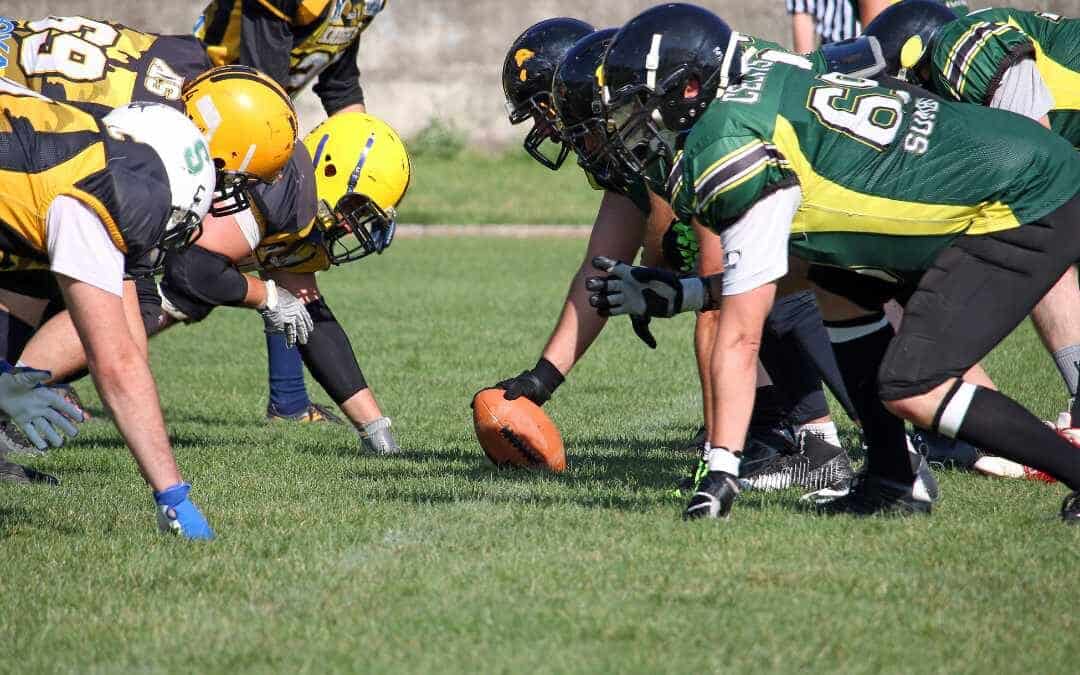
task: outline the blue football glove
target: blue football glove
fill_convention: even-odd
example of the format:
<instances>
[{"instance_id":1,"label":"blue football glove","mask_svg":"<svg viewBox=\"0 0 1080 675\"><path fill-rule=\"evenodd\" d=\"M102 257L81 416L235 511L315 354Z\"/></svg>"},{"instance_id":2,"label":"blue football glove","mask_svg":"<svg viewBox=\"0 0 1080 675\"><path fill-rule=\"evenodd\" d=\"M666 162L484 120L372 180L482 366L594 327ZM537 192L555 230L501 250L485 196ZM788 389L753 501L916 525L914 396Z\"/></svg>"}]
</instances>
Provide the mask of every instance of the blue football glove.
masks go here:
<instances>
[{"instance_id":1,"label":"blue football glove","mask_svg":"<svg viewBox=\"0 0 1080 675\"><path fill-rule=\"evenodd\" d=\"M58 393L43 384L52 376L49 371L23 367L14 367L5 361L0 360L0 411L6 413L31 442L41 451L49 446L60 447L65 442L61 432L73 437L78 433L74 423L83 421L82 411Z\"/></svg>"},{"instance_id":2,"label":"blue football glove","mask_svg":"<svg viewBox=\"0 0 1080 675\"><path fill-rule=\"evenodd\" d=\"M185 483L180 483L163 491L153 493L157 507L157 520L159 528L162 532L175 533L188 539L196 539L209 540L214 538L214 534L203 514L198 509L187 497L192 485Z\"/></svg>"}]
</instances>

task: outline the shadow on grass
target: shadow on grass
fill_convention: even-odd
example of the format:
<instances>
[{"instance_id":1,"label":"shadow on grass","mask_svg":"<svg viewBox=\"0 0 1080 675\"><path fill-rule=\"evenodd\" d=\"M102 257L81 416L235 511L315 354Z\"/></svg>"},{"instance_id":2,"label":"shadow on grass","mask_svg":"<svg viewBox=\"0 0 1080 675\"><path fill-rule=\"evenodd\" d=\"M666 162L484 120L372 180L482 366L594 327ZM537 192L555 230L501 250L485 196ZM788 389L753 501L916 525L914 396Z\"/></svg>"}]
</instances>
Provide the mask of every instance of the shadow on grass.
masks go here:
<instances>
[{"instance_id":1,"label":"shadow on grass","mask_svg":"<svg viewBox=\"0 0 1080 675\"><path fill-rule=\"evenodd\" d=\"M0 539L5 539L12 536L12 529L25 526L38 530L49 530L66 535L77 535L85 532L82 528L44 516L39 516L36 512L21 506L0 506ZM13 486L13 489L26 489L25 486Z\"/></svg>"}]
</instances>

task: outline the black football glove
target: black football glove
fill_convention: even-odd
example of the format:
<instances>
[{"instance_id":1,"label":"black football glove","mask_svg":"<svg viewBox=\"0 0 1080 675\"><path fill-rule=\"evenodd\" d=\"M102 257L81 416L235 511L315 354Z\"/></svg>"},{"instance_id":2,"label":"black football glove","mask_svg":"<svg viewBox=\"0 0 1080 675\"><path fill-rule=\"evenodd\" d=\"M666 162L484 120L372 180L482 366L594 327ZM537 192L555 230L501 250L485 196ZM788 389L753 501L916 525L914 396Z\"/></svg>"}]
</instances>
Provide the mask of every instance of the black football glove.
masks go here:
<instances>
[{"instance_id":1,"label":"black football glove","mask_svg":"<svg viewBox=\"0 0 1080 675\"><path fill-rule=\"evenodd\" d=\"M564 377L560 371L545 358L541 358L533 369L524 371L515 377L504 380L496 384L496 388L505 389L504 398L508 400L514 400L522 396L527 398L540 407L550 399L554 392L564 381Z\"/></svg>"},{"instance_id":2,"label":"black football glove","mask_svg":"<svg viewBox=\"0 0 1080 675\"><path fill-rule=\"evenodd\" d=\"M651 349L657 349L657 344L656 340L651 332L649 325L652 318L633 315L631 317L631 325L636 336L647 346Z\"/></svg>"},{"instance_id":3,"label":"black football glove","mask_svg":"<svg viewBox=\"0 0 1080 675\"><path fill-rule=\"evenodd\" d=\"M591 305L603 316L630 314L645 318L654 317L670 317L683 312L699 310L706 304L707 290L700 277L680 277L661 269L633 266L605 257L595 257L592 262L593 267L609 274L605 277L587 277L586 289L593 293L589 299Z\"/></svg>"}]
</instances>

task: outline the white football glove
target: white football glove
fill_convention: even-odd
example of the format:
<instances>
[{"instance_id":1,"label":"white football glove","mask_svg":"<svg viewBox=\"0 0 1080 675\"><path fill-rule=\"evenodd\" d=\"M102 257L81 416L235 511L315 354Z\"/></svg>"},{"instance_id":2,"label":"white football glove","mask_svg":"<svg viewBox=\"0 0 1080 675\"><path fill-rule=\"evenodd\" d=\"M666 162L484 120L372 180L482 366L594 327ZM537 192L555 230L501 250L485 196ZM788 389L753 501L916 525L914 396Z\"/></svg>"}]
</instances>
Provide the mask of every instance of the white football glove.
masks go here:
<instances>
[{"instance_id":1,"label":"white football glove","mask_svg":"<svg viewBox=\"0 0 1080 675\"><path fill-rule=\"evenodd\" d=\"M304 305L286 289L278 288L273 280L265 281L267 298L265 306L257 310L263 317L266 334L284 333L286 340L287 347L291 348L297 344L306 344L310 335L314 330L314 323Z\"/></svg>"},{"instance_id":2,"label":"white football glove","mask_svg":"<svg viewBox=\"0 0 1080 675\"><path fill-rule=\"evenodd\" d=\"M18 427L40 451L49 446L60 447L65 442L61 432L73 437L78 434L74 422L82 422L83 416L82 411L55 391L42 384L51 377L51 372L23 367L13 367L5 361L0 361L0 410L7 414Z\"/></svg>"}]
</instances>

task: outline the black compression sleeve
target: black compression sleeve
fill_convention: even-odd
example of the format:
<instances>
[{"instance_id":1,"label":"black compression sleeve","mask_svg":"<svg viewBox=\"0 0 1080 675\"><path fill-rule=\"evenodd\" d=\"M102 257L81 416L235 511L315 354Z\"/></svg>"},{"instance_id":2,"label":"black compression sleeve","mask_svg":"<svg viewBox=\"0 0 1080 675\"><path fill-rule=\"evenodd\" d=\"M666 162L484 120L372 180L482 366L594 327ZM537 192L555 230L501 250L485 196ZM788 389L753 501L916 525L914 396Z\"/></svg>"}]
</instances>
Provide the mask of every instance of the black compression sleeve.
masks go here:
<instances>
[{"instance_id":1,"label":"black compression sleeve","mask_svg":"<svg viewBox=\"0 0 1080 675\"><path fill-rule=\"evenodd\" d=\"M247 279L228 257L196 245L167 257L162 287L168 291L178 293L213 306L227 305L234 306L241 305L247 293L248 285Z\"/></svg>"},{"instance_id":2,"label":"black compression sleeve","mask_svg":"<svg viewBox=\"0 0 1080 675\"><path fill-rule=\"evenodd\" d=\"M242 10L239 64L249 66L261 71L272 78L287 90L289 81L290 59L293 37L289 23L273 13L257 0L242 0ZM291 12L281 12L286 16L291 16Z\"/></svg>"},{"instance_id":3,"label":"black compression sleeve","mask_svg":"<svg viewBox=\"0 0 1080 675\"><path fill-rule=\"evenodd\" d=\"M353 352L350 340L323 299L321 298L305 305L315 325L315 329L309 337L307 344L299 346L302 357L307 368L335 403L340 405L357 393L367 388L366 382Z\"/></svg>"},{"instance_id":4,"label":"black compression sleeve","mask_svg":"<svg viewBox=\"0 0 1080 675\"><path fill-rule=\"evenodd\" d=\"M360 75L357 62L360 38L358 36L336 61L319 74L317 82L313 87L313 92L319 97L328 116L350 105L357 104L364 104L364 94L358 79Z\"/></svg>"}]
</instances>

